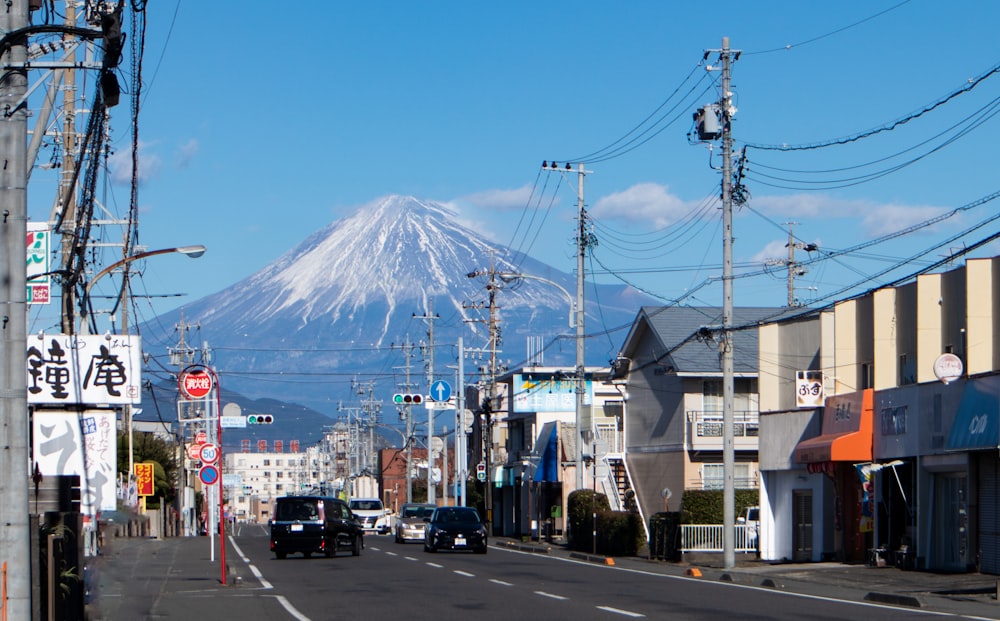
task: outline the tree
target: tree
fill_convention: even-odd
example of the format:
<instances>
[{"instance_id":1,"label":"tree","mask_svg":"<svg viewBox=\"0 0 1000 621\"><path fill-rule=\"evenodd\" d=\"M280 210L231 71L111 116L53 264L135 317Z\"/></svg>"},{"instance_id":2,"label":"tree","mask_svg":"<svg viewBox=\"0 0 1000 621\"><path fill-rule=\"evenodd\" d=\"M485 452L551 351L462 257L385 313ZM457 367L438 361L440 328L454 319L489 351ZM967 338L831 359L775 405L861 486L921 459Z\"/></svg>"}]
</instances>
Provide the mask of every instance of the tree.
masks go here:
<instances>
[{"instance_id":1,"label":"tree","mask_svg":"<svg viewBox=\"0 0 1000 621\"><path fill-rule=\"evenodd\" d=\"M133 432L133 463L154 462L154 496L163 498L168 502L172 501L176 493L176 483L179 466L174 443L152 433ZM118 434L118 461L117 468L120 475L127 476L129 460L128 455L128 433Z\"/></svg>"}]
</instances>

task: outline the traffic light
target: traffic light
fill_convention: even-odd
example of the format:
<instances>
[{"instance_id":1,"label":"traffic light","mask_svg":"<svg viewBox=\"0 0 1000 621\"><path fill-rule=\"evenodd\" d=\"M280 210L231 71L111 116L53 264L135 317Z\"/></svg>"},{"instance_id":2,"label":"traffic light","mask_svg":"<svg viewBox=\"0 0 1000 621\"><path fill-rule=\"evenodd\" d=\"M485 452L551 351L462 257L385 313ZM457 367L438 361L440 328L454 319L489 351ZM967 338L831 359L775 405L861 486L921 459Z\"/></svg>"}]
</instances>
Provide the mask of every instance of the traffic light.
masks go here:
<instances>
[{"instance_id":1,"label":"traffic light","mask_svg":"<svg viewBox=\"0 0 1000 621\"><path fill-rule=\"evenodd\" d=\"M421 394L411 393L397 393L393 395L393 403L396 405L419 405L423 403L424 398Z\"/></svg>"},{"instance_id":2,"label":"traffic light","mask_svg":"<svg viewBox=\"0 0 1000 621\"><path fill-rule=\"evenodd\" d=\"M247 425L254 425L273 424L273 416L268 414L256 414L247 416Z\"/></svg>"},{"instance_id":3,"label":"traffic light","mask_svg":"<svg viewBox=\"0 0 1000 621\"><path fill-rule=\"evenodd\" d=\"M486 468L485 463L478 463L477 466L477 479L480 481L486 481Z\"/></svg>"}]
</instances>

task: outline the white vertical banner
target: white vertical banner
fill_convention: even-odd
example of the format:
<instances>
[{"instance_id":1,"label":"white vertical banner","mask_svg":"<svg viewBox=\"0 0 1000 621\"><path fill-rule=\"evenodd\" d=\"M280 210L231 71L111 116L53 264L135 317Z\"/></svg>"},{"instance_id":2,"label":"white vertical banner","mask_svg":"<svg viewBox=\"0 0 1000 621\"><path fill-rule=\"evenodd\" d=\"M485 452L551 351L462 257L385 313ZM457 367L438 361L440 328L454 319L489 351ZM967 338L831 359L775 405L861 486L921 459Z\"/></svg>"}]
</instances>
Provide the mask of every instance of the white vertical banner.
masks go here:
<instances>
[{"instance_id":1,"label":"white vertical banner","mask_svg":"<svg viewBox=\"0 0 1000 621\"><path fill-rule=\"evenodd\" d=\"M79 475L81 480L81 512L88 515L95 515L97 511L108 511L116 509L116 470L117 466L115 412L110 410L88 410L80 413L56 411L34 411L33 416L33 459L43 476Z\"/></svg>"}]
</instances>

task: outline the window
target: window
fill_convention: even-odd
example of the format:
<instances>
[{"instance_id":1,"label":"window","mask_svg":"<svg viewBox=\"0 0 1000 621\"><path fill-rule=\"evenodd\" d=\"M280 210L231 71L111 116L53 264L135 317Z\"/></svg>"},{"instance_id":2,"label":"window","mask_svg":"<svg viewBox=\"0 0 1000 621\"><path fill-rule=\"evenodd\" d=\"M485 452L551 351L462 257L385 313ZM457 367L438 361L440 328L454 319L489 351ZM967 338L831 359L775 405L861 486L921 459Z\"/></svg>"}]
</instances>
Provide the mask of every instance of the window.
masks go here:
<instances>
[{"instance_id":1,"label":"window","mask_svg":"<svg viewBox=\"0 0 1000 621\"><path fill-rule=\"evenodd\" d=\"M724 488L724 464L720 463L706 463L702 465L702 488L706 490L720 490ZM750 489L756 487L755 481L751 477L750 463L736 463L734 466L734 484L737 489Z\"/></svg>"}]
</instances>

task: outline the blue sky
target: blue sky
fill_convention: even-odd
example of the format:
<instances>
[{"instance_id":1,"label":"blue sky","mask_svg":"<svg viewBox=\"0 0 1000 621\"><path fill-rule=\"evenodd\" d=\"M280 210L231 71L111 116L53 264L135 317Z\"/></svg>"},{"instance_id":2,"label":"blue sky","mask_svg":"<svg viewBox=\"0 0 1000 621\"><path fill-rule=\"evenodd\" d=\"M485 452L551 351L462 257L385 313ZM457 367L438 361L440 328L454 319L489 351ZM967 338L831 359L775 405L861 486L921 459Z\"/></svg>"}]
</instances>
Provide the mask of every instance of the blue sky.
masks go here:
<instances>
[{"instance_id":1,"label":"blue sky","mask_svg":"<svg viewBox=\"0 0 1000 621\"><path fill-rule=\"evenodd\" d=\"M657 1L553 3L524 2L210 2L163 0L148 3L140 134L140 244L151 249L203 243L209 251L199 260L162 256L147 262L137 292L187 295L154 299L152 309L162 312L222 289L264 267L318 229L384 194L405 194L452 204L464 223L502 244L512 244L566 272L574 271L576 178L540 172L542 160L585 162L585 199L598 241L593 266L602 282L631 282L662 299L700 305L721 305L720 285L699 286L721 274L721 215L718 208L720 148L688 142L695 108L719 100L717 54L702 55L726 38L741 55L732 68L735 150L748 149L746 186L751 200L736 213L734 258L738 272L762 272L766 259L786 257L784 223L793 222L797 239L829 253L849 248L969 204L998 190L993 153L1000 132L990 104L1000 94L1000 76L993 76L917 118L874 134L963 88L1000 63L995 37L1000 3L975 1L718 2L706 4ZM927 249L942 247L862 288L877 286L1000 230L996 222L948 242L952 236L999 211L991 201L909 235L812 264L796 283L800 300L828 297ZM112 110L115 154L108 204L128 206L128 96L122 105ZM736 280L736 305L784 305L786 276L779 263L763 274ZM52 201L41 177L29 192L32 217L43 217ZM535 214L528 232L518 226L526 209ZM976 255L999 253L995 244Z\"/></svg>"}]
</instances>

